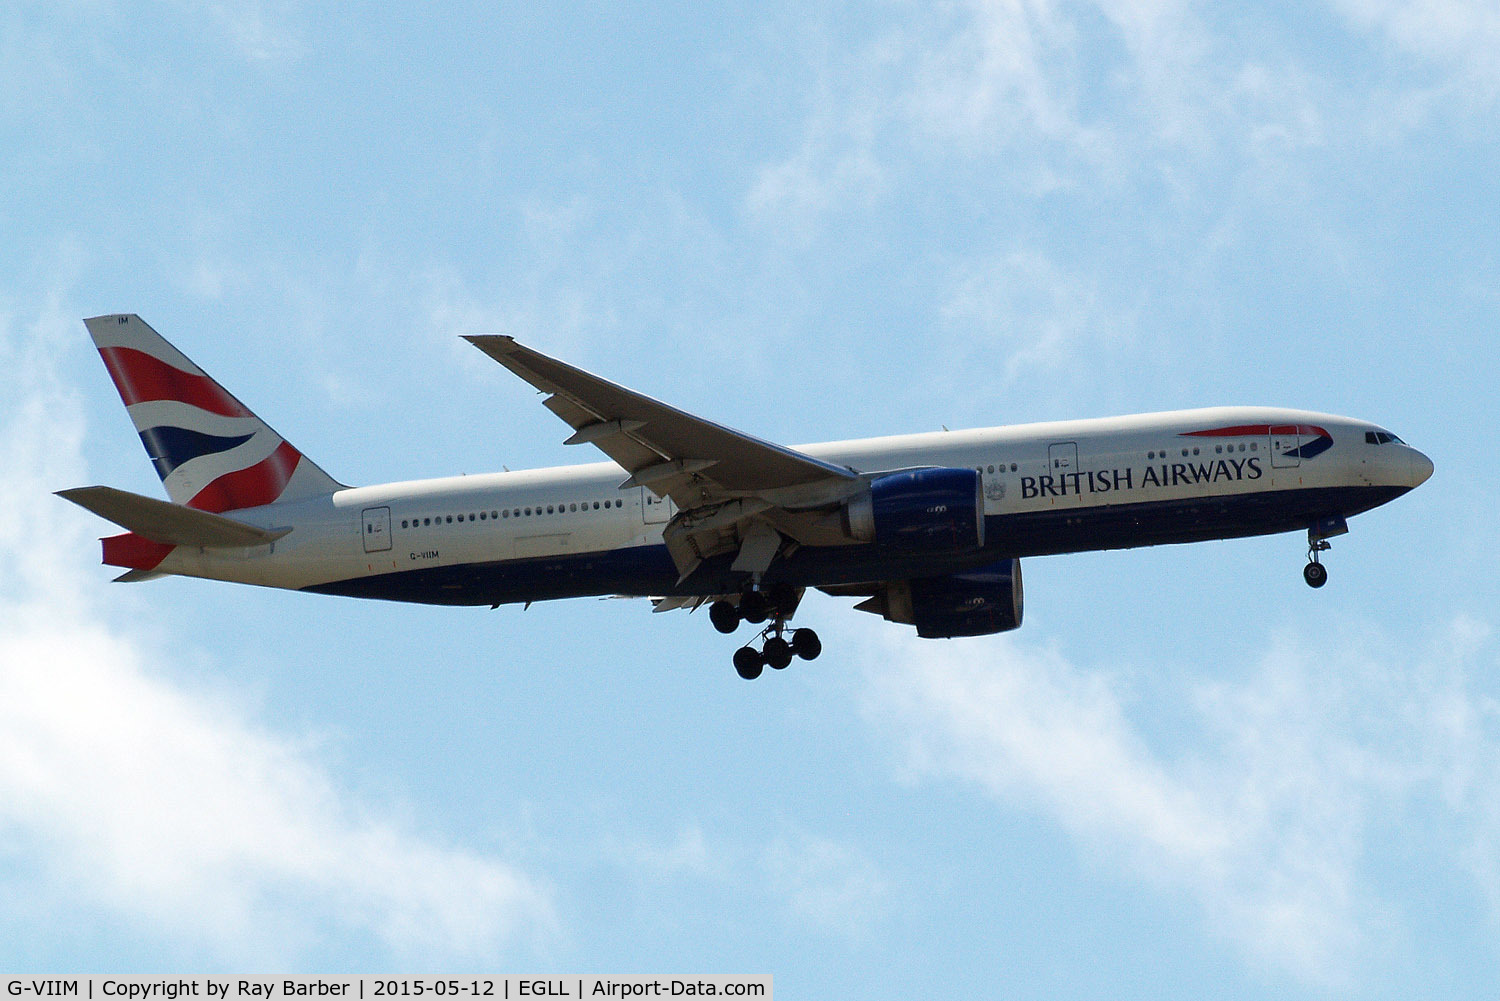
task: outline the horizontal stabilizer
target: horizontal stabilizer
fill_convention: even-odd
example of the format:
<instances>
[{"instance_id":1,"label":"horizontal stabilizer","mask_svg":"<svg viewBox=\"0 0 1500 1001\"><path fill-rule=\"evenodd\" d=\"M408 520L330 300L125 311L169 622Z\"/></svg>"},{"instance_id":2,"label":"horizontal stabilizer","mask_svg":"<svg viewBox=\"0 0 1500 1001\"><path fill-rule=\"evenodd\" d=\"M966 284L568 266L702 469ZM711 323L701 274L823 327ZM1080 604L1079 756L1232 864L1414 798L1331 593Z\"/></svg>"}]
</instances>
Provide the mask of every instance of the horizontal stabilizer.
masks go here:
<instances>
[{"instance_id":1,"label":"horizontal stabilizer","mask_svg":"<svg viewBox=\"0 0 1500 1001\"><path fill-rule=\"evenodd\" d=\"M268 530L223 516L105 486L91 486L58 491L57 495L146 539L163 544L208 547L248 547L268 544L288 534L291 528Z\"/></svg>"},{"instance_id":2,"label":"horizontal stabilizer","mask_svg":"<svg viewBox=\"0 0 1500 1001\"><path fill-rule=\"evenodd\" d=\"M157 572L131 569L112 580L113 582L124 583L143 582L171 575Z\"/></svg>"}]
</instances>

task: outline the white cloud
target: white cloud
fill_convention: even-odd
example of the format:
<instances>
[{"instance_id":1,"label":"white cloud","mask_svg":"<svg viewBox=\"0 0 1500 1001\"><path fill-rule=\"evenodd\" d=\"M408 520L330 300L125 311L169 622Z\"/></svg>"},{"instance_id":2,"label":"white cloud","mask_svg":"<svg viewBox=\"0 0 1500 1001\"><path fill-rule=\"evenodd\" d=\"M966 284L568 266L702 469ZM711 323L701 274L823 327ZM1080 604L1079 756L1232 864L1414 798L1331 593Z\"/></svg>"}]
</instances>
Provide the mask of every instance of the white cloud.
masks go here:
<instances>
[{"instance_id":1,"label":"white cloud","mask_svg":"<svg viewBox=\"0 0 1500 1001\"><path fill-rule=\"evenodd\" d=\"M1076 160L1100 167L1113 158L1111 136L1086 122L1079 105L1081 63L1074 12L1048 1L1001 0L950 5L908 5L895 9L901 18L872 37L840 37L837 45L808 44L796 71L811 76L809 108L795 150L762 166L745 200L753 218L806 241L839 212L869 208L903 192L912 179L905 175L937 159L1007 155L997 168L999 176L1018 179L1030 191L1043 191L1073 183L1069 174ZM816 26L808 34L822 37Z\"/></svg>"},{"instance_id":2,"label":"white cloud","mask_svg":"<svg viewBox=\"0 0 1500 1001\"><path fill-rule=\"evenodd\" d=\"M814 832L794 824L772 822L773 833L763 839L741 827L731 831L707 829L693 821L672 832L630 833L631 818L621 817L608 822L609 833L598 843L599 856L639 891L641 903L652 921L679 926L693 911L671 901L753 900L765 906L802 934L813 934L857 944L869 939L886 916L892 886L879 867L858 844Z\"/></svg>"},{"instance_id":3,"label":"white cloud","mask_svg":"<svg viewBox=\"0 0 1500 1001\"><path fill-rule=\"evenodd\" d=\"M685 876L702 877L714 874L718 861L710 849L702 827L695 823L684 826L669 841L661 842L627 838L613 832L604 839L601 850L602 854L616 865L638 877L659 881ZM622 825L613 822L612 829L616 830Z\"/></svg>"},{"instance_id":4,"label":"white cloud","mask_svg":"<svg viewBox=\"0 0 1500 1001\"><path fill-rule=\"evenodd\" d=\"M445 260L404 261L377 247L367 247L359 256L352 282L360 298L383 303L386 311L400 314L428 344L450 353L471 371L490 378L494 365L460 338L463 334L503 333L558 353L595 340L618 325L617 298L610 295L611 280L630 260L629 250L602 237L599 210L581 195L556 200L532 199L520 206L517 248L501 256L511 262L481 282Z\"/></svg>"},{"instance_id":5,"label":"white cloud","mask_svg":"<svg viewBox=\"0 0 1500 1001\"><path fill-rule=\"evenodd\" d=\"M216 24L227 40L244 58L252 62L273 62L294 58L300 53L301 43L297 32L290 24L294 6L269 0L189 0L184 4L190 16L198 5Z\"/></svg>"},{"instance_id":6,"label":"white cloud","mask_svg":"<svg viewBox=\"0 0 1500 1001\"><path fill-rule=\"evenodd\" d=\"M1038 252L1018 250L959 267L950 282L946 299L940 307L944 321L967 335L954 342L961 351L1005 354L1005 384L1041 370L1051 379L1084 356L1099 360L1099 352L1129 338L1121 319L1109 317L1098 305L1099 294L1090 281L1065 272ZM974 368L975 358L952 358L937 367L944 371L968 371ZM994 363L986 358L978 363L982 368L993 371Z\"/></svg>"},{"instance_id":7,"label":"white cloud","mask_svg":"<svg viewBox=\"0 0 1500 1001\"><path fill-rule=\"evenodd\" d=\"M876 204L891 184L878 152L891 119L889 71L899 70L904 59L899 39L883 37L864 45L843 36L831 37L809 20L796 25L799 36L783 84L798 80L795 89L788 87L786 93L807 108L794 151L774 159L757 170L743 203L750 218L780 236L804 243L811 240L829 216ZM799 74L810 73L811 79L803 84Z\"/></svg>"},{"instance_id":8,"label":"white cloud","mask_svg":"<svg viewBox=\"0 0 1500 1001\"><path fill-rule=\"evenodd\" d=\"M1028 136L1055 142L1090 156L1102 155L1106 137L1080 120L1076 77L1080 70L1077 27L1071 12L1050 1L1000 0L957 5L954 16L920 28L908 41L913 67L898 106L915 132L958 143L967 151L1027 141Z\"/></svg>"},{"instance_id":9,"label":"white cloud","mask_svg":"<svg viewBox=\"0 0 1500 1001\"><path fill-rule=\"evenodd\" d=\"M1105 671L1081 669L1056 652L1008 639L933 643L893 635L870 663L890 665L872 672L864 711L881 732L899 735L902 767L913 779L956 779L972 784L1001 806L1030 808L1050 817L1100 860L1150 883L1187 893L1198 901L1212 927L1252 956L1312 982L1339 983L1356 977L1360 959L1387 945L1378 932L1396 918L1368 861L1374 828L1390 834L1437 789L1445 790L1453 841L1422 846L1452 872L1477 873L1495 888L1500 856L1500 716L1493 701L1473 690L1486 649L1482 627L1459 620L1428 650L1403 655L1399 646L1351 629L1319 639L1274 635L1264 657L1243 682L1204 683L1166 697L1189 700L1193 730L1169 741L1133 721L1128 708L1139 698Z\"/></svg>"},{"instance_id":10,"label":"white cloud","mask_svg":"<svg viewBox=\"0 0 1500 1001\"><path fill-rule=\"evenodd\" d=\"M69 906L113 912L122 928L144 925L167 943L230 962L286 963L328 939L367 941L396 957L428 962L493 956L495 950L550 933L554 923L550 893L535 880L501 860L458 847L389 819L389 806L351 796L301 738L275 732L228 698L193 693L165 679L162 667L185 656L166 639L109 624L132 593L106 594L92 534L99 526L49 493L84 481L80 456L84 424L76 397L54 377L52 358L81 356L60 346L85 336L74 312L54 304L40 321L27 325L0 318L0 363L17 378L0 408L0 459L8 473L0 482L0 646L0 822L9 855L25 857L25 878Z\"/></svg>"},{"instance_id":11,"label":"white cloud","mask_svg":"<svg viewBox=\"0 0 1500 1001\"><path fill-rule=\"evenodd\" d=\"M781 231L805 242L814 235L818 224L828 215L852 204L861 206L873 203L886 186L885 173L869 149L858 146L843 150L815 129L804 140L802 148L790 158L762 169L747 198L747 207L753 218L783 227L790 223L792 228Z\"/></svg>"},{"instance_id":12,"label":"white cloud","mask_svg":"<svg viewBox=\"0 0 1500 1001\"><path fill-rule=\"evenodd\" d=\"M852 940L862 939L882 916L889 891L888 883L871 860L854 845L803 832L790 832L772 841L766 848L762 863L769 891L786 905L797 920L823 933L833 933Z\"/></svg>"},{"instance_id":13,"label":"white cloud","mask_svg":"<svg viewBox=\"0 0 1500 1001\"><path fill-rule=\"evenodd\" d=\"M1445 69L1453 78L1453 82L1474 95L1489 102L1500 93L1500 11L1491 0L1331 0L1331 4L1358 28L1380 34L1399 50L1429 61Z\"/></svg>"},{"instance_id":14,"label":"white cloud","mask_svg":"<svg viewBox=\"0 0 1500 1001\"><path fill-rule=\"evenodd\" d=\"M18 833L74 893L95 897L127 918L144 918L174 938L194 940L232 958L295 958L297 943L331 934L372 935L382 946L404 956L478 957L550 922L548 898L530 879L498 861L436 844L383 818L377 805L353 802L299 742L261 727L235 708L186 693L155 677L139 645L96 624L57 614L56 608L6 607L0 621L0 822Z\"/></svg>"},{"instance_id":15,"label":"white cloud","mask_svg":"<svg viewBox=\"0 0 1500 1001\"><path fill-rule=\"evenodd\" d=\"M984 165L971 182L978 191L1006 190L1025 201L1063 189L1091 191L1139 185L1180 197L1193 185L1272 172L1338 131L1335 116L1372 100L1310 70L1271 32L1257 34L1233 20L1216 20L1199 6L1176 0L1104 0L1073 4L1052 0L972 0L950 5L909 5L898 8L901 20L872 36L855 36L828 50L810 46L802 68L815 94L794 148L761 167L746 201L759 218L808 235L839 210L859 209L926 190L933 164Z\"/></svg>"},{"instance_id":16,"label":"white cloud","mask_svg":"<svg viewBox=\"0 0 1500 1001\"><path fill-rule=\"evenodd\" d=\"M1160 170L1163 155L1205 155L1262 144L1268 131L1305 143L1318 139L1309 117L1310 78L1281 64L1276 52L1263 53L1198 15L1194 5L1176 0L1109 0L1080 4L1035 0L973 0L956 8L962 13L927 39L903 100L914 132L962 140L960 148L992 153L1048 145L1088 171L1088 176L1112 180L1140 170Z\"/></svg>"}]
</instances>

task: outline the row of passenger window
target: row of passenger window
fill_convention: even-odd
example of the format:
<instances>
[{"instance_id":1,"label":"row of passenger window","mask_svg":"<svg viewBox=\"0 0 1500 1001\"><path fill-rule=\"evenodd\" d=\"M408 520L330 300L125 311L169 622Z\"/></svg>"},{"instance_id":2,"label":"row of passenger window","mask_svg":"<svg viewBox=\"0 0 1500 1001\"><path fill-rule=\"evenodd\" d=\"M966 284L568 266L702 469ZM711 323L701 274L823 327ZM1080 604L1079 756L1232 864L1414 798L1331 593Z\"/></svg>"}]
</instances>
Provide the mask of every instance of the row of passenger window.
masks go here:
<instances>
[{"instance_id":1,"label":"row of passenger window","mask_svg":"<svg viewBox=\"0 0 1500 1001\"><path fill-rule=\"evenodd\" d=\"M1240 442L1237 446L1235 443L1215 445L1214 454L1221 454L1247 451L1247 443ZM1156 459L1168 459L1168 450L1148 451L1147 457L1148 461ZM1200 455L1200 447L1183 448L1179 451L1182 457L1196 456ZM1249 442L1248 451L1254 452L1258 450L1258 442Z\"/></svg>"},{"instance_id":2,"label":"row of passenger window","mask_svg":"<svg viewBox=\"0 0 1500 1001\"><path fill-rule=\"evenodd\" d=\"M571 502L567 504L541 505L474 513L453 514L419 518L403 519L400 525L403 529L445 524L506 519L572 513L583 511L623 507L623 498L602 501L584 502Z\"/></svg>"},{"instance_id":3,"label":"row of passenger window","mask_svg":"<svg viewBox=\"0 0 1500 1001\"><path fill-rule=\"evenodd\" d=\"M1214 454L1220 454L1251 451L1258 451L1258 443L1254 442L1242 443L1219 444L1214 447ZM976 472L994 474L998 471L1004 473L1008 466L1002 462L997 465L975 466ZM1168 458L1168 449L1147 451L1148 460L1164 459ZM1182 457L1197 456L1201 453L1200 447L1183 448L1179 451ZM1013 473L1018 471L1018 463L1009 463L1009 471Z\"/></svg>"}]
</instances>

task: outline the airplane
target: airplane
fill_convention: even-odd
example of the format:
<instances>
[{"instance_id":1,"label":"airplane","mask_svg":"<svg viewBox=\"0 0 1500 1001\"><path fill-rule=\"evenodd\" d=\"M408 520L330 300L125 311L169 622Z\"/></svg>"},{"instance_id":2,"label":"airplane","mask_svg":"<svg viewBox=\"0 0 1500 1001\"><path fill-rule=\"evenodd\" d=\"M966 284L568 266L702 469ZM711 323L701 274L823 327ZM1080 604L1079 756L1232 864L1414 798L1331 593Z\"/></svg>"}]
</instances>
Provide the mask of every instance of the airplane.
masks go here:
<instances>
[{"instance_id":1,"label":"airplane","mask_svg":"<svg viewBox=\"0 0 1500 1001\"><path fill-rule=\"evenodd\" d=\"M102 540L103 564L125 570L118 582L179 575L327 594L442 605L477 606L606 595L652 598L658 611L706 606L711 624L727 635L745 623L764 628L731 659L743 679L819 656L823 645L813 629L787 627L808 588L860 600L854 607L936 638L987 635L1019 628L1023 617L1023 557L1307 531L1306 583L1316 589L1328 581L1321 558L1352 517L1401 496L1433 475L1432 461L1383 427L1343 416L1265 407L1228 407L907 435L784 447L686 413L496 334L465 339L545 395L544 405L572 428L564 444L593 446L608 458L593 464L352 487L341 483L279 435L135 314L111 314L84 320L171 501L99 485L65 490L58 495L127 530Z\"/></svg>"}]
</instances>

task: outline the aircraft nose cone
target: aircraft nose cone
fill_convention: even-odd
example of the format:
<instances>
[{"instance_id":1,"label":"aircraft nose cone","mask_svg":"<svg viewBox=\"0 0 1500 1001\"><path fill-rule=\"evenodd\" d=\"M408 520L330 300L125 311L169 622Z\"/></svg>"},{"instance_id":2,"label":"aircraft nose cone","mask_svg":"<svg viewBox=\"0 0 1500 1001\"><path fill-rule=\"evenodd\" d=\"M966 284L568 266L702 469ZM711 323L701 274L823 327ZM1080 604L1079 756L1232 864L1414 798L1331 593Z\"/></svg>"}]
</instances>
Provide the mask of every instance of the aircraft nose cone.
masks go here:
<instances>
[{"instance_id":1,"label":"aircraft nose cone","mask_svg":"<svg viewBox=\"0 0 1500 1001\"><path fill-rule=\"evenodd\" d=\"M1415 488L1428 480L1434 472L1434 466L1432 462L1426 455L1415 449L1409 449L1409 454L1411 485Z\"/></svg>"}]
</instances>

